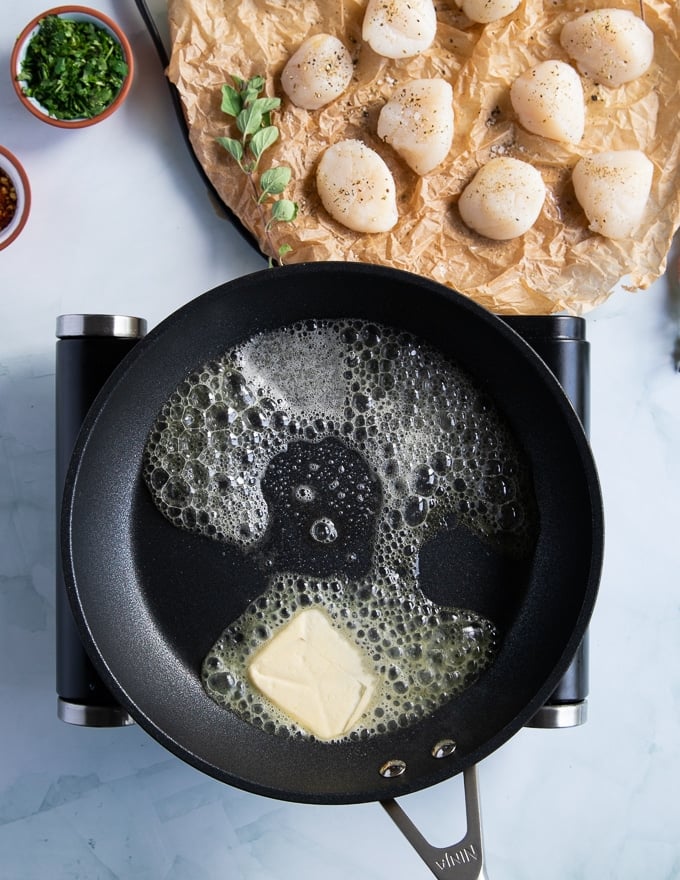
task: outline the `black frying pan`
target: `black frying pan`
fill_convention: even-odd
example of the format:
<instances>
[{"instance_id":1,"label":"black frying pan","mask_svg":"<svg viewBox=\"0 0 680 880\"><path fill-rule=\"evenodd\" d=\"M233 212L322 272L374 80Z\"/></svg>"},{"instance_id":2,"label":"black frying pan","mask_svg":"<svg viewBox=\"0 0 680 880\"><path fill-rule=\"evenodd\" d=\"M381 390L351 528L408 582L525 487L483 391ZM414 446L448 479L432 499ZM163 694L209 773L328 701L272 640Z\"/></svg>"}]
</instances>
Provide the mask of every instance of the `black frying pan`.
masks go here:
<instances>
[{"instance_id":1,"label":"black frying pan","mask_svg":"<svg viewBox=\"0 0 680 880\"><path fill-rule=\"evenodd\" d=\"M65 579L84 642L105 682L138 723L177 756L217 779L255 793L294 801L334 804L384 800L431 786L477 763L516 733L551 695L581 641L595 601L602 559L603 520L596 470L581 425L554 377L526 343L499 319L458 294L425 279L382 267L324 263L267 270L226 284L198 298L171 315L132 350L103 389L83 426L65 488L61 534ZM324 743L285 739L258 730L218 707L203 691L199 676L202 659L223 628L263 589L262 576L241 551L173 527L155 508L142 477L142 452L151 426L169 395L192 370L255 333L306 318L359 317L403 328L422 337L464 366L497 402L530 461L541 531L514 602L509 608L502 572L493 571L503 638L496 661L469 690L414 726L362 742ZM458 550L454 542L423 556L423 588L437 593L436 600L474 608L474 595L442 595L443 574L453 565L475 571L475 547ZM456 750L443 760L432 757L435 743L454 739ZM384 777L379 769L394 758L406 763L402 775ZM484 603L494 606L494 592L486 583Z\"/></svg>"}]
</instances>

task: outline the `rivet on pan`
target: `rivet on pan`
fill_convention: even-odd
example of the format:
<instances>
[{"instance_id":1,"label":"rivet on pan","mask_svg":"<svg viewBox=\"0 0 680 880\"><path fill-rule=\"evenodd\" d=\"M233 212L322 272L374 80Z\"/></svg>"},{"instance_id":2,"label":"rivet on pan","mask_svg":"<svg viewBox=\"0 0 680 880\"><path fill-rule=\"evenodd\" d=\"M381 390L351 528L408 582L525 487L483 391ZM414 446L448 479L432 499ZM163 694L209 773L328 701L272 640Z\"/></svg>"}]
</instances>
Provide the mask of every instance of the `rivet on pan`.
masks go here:
<instances>
[{"instance_id":1,"label":"rivet on pan","mask_svg":"<svg viewBox=\"0 0 680 880\"><path fill-rule=\"evenodd\" d=\"M406 770L406 763L399 759L390 759L381 766L379 771L382 776L386 778L391 778L401 776Z\"/></svg>"},{"instance_id":2,"label":"rivet on pan","mask_svg":"<svg viewBox=\"0 0 680 880\"><path fill-rule=\"evenodd\" d=\"M438 759L448 757L455 751L457 744L453 739L444 739L436 743L433 747L431 753L433 757Z\"/></svg>"}]
</instances>

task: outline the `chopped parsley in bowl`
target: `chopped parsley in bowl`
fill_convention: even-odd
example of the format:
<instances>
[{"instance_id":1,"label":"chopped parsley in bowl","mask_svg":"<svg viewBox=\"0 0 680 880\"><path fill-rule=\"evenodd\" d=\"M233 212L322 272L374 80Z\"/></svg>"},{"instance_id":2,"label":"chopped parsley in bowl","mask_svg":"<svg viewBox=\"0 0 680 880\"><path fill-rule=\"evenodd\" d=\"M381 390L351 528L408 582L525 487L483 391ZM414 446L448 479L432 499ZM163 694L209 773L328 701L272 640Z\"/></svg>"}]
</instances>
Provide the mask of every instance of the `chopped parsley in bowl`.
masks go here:
<instances>
[{"instance_id":1,"label":"chopped parsley in bowl","mask_svg":"<svg viewBox=\"0 0 680 880\"><path fill-rule=\"evenodd\" d=\"M126 36L112 20L98 11L78 6L63 6L49 10L33 19L24 29L15 44L11 60L15 89L21 101L32 114L58 127L81 127L95 123L109 116L124 100L131 84L133 72L132 52Z\"/></svg>"}]
</instances>

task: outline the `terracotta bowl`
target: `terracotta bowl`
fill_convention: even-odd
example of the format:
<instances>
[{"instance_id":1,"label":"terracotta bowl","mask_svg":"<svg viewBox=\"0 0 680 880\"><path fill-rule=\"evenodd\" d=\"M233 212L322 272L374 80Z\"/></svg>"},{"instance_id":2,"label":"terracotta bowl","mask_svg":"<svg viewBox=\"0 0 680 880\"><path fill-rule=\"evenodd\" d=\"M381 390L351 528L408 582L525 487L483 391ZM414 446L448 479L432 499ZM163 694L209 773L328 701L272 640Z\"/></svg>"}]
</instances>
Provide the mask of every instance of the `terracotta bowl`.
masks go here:
<instances>
[{"instance_id":1,"label":"terracotta bowl","mask_svg":"<svg viewBox=\"0 0 680 880\"><path fill-rule=\"evenodd\" d=\"M16 196L16 208L10 221L0 229L0 250L4 249L15 240L22 230L27 221L30 210L31 195L29 182L24 168L15 156L4 147L0 145L0 178L9 178L9 186ZM0 186L4 184L0 181Z\"/></svg>"},{"instance_id":2,"label":"terracotta bowl","mask_svg":"<svg viewBox=\"0 0 680 880\"><path fill-rule=\"evenodd\" d=\"M11 68L13 84L20 101L33 115L45 122L61 128L80 128L92 125L106 119L122 105L128 93L133 80L134 68L134 60L130 44L126 36L117 24L106 15L92 8L80 6L59 6L48 10L33 18L24 28L16 40L11 56ZM24 87L20 78L22 65L29 43L39 29L42 20L51 14L69 20L90 22L102 28L117 40L121 46L128 68L128 72L120 90L113 100L103 111L92 117L65 119L56 118L33 97L28 97L24 92Z\"/></svg>"}]
</instances>

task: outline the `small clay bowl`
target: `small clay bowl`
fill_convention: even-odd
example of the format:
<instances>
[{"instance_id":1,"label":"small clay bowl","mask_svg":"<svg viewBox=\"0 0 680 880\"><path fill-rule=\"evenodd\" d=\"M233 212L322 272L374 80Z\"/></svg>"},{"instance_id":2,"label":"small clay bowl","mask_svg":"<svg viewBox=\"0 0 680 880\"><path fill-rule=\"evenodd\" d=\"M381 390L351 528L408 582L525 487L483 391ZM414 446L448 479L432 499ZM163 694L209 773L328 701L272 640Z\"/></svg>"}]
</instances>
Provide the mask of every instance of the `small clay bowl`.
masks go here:
<instances>
[{"instance_id":1,"label":"small clay bowl","mask_svg":"<svg viewBox=\"0 0 680 880\"><path fill-rule=\"evenodd\" d=\"M119 108L125 100L133 80L134 61L130 43L121 28L110 18L97 10L82 6L60 6L48 10L33 18L24 28L15 42L10 60L13 84L19 99L29 112L43 121L61 128L81 128L95 124L107 118ZM128 72L118 93L104 110L93 116L69 119L56 118L34 98L26 96L21 78L21 69L30 42L37 33L42 21L48 16L57 16L68 20L90 22L108 32L122 47L124 57L128 67Z\"/></svg>"},{"instance_id":2,"label":"small clay bowl","mask_svg":"<svg viewBox=\"0 0 680 880\"><path fill-rule=\"evenodd\" d=\"M0 250L4 249L15 240L25 226L30 210L31 195L29 181L24 168L15 156L4 147L0 145L0 187L9 190L15 203L14 211L10 220L3 225L2 215L0 215ZM4 206L8 197L7 192L0 192L0 206Z\"/></svg>"}]
</instances>

